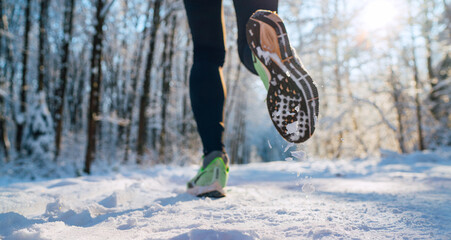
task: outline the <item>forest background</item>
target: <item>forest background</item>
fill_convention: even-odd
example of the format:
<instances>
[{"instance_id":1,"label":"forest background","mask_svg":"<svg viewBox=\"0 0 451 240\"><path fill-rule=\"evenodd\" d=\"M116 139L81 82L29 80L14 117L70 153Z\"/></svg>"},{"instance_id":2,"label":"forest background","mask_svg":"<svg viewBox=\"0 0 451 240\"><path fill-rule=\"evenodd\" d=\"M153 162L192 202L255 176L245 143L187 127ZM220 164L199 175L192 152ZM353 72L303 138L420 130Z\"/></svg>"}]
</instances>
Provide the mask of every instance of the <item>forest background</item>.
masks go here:
<instances>
[{"instance_id":1,"label":"forest background","mask_svg":"<svg viewBox=\"0 0 451 240\"><path fill-rule=\"evenodd\" d=\"M189 102L188 78L192 60L192 43L182 0L0 0L0 174L30 177L76 175L127 164L150 165L199 163L202 148ZM451 40L451 5L445 0L346 1L342 0L280 0L279 15L285 20L291 41L320 89L320 114L317 130L310 141L296 146L286 143L273 127L267 112L264 85L241 65L236 48L237 31L232 0L223 0L227 38L227 57L223 71L228 93L225 113L226 147L233 163L284 160L302 160L310 156L330 159L347 158L363 158L380 154L381 149L405 153L451 145L451 58L449 53ZM302 153L292 158L286 150L290 148Z\"/></svg>"}]
</instances>

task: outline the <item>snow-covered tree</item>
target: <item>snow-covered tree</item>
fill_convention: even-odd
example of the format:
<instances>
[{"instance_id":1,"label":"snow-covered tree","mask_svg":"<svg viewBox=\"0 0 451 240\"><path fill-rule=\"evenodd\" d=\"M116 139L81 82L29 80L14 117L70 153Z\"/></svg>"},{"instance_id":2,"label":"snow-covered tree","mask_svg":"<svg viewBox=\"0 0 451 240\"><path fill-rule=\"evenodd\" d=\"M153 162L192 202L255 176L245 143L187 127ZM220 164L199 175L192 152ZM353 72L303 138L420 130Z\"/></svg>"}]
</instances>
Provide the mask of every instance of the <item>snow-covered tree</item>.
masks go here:
<instances>
[{"instance_id":1,"label":"snow-covered tree","mask_svg":"<svg viewBox=\"0 0 451 240\"><path fill-rule=\"evenodd\" d=\"M50 167L53 161L55 152L54 137L55 137L54 126L51 114L47 106L45 93L41 92L36 98L37 98L33 105L28 109L28 113L24 132L22 149L21 154L21 158L23 163L27 164L30 160L34 166L41 168Z\"/></svg>"}]
</instances>

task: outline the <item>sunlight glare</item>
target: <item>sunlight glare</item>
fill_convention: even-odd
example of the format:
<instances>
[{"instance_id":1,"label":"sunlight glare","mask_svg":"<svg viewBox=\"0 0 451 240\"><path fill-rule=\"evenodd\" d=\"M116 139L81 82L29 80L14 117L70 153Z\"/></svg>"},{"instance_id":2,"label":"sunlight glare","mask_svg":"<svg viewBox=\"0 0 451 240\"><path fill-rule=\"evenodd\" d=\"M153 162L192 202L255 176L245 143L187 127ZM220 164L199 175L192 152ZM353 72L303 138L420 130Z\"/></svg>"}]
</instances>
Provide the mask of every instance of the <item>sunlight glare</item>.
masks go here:
<instances>
[{"instance_id":1,"label":"sunlight glare","mask_svg":"<svg viewBox=\"0 0 451 240\"><path fill-rule=\"evenodd\" d=\"M362 15L363 19L364 27L371 30L378 30L382 28L386 28L396 21L396 19L399 14L399 12L394 5L393 1L385 0L371 0L365 8Z\"/></svg>"}]
</instances>

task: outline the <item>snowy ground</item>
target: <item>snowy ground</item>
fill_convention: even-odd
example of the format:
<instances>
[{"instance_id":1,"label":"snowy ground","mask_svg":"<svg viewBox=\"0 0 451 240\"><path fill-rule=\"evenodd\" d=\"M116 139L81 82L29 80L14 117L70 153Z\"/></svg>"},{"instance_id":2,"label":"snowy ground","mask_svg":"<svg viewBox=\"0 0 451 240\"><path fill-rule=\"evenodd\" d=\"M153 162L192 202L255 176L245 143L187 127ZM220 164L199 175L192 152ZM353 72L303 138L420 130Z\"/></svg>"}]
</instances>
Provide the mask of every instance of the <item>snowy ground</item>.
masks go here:
<instances>
[{"instance_id":1,"label":"snowy ground","mask_svg":"<svg viewBox=\"0 0 451 240\"><path fill-rule=\"evenodd\" d=\"M196 198L185 193L185 182L196 173L197 167L177 167L159 166L148 169L125 169L107 174L30 182L0 177L0 239L201 239L400 239L451 239L451 149L427 153L416 153L404 156L389 153L385 158L348 161L307 160L300 162L288 162L256 163L243 166L232 166L226 198L214 200Z\"/></svg>"}]
</instances>

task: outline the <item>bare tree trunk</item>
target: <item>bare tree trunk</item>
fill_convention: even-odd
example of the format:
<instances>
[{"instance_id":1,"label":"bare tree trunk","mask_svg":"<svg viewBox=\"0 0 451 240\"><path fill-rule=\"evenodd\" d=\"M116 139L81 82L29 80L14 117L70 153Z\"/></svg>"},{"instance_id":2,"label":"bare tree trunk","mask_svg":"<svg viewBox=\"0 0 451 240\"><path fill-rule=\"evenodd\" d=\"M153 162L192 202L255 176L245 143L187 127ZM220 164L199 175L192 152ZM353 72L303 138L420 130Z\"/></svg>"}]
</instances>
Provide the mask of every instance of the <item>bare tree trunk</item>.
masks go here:
<instances>
[{"instance_id":1,"label":"bare tree trunk","mask_svg":"<svg viewBox=\"0 0 451 240\"><path fill-rule=\"evenodd\" d=\"M17 151L20 151L21 147L23 133L25 122L25 116L27 109L27 93L28 89L27 80L27 72L28 68L27 67L29 51L29 40L28 36L31 28L30 12L31 4L31 0L27 0L27 3L25 11L25 22L24 39L24 43L22 57L22 82L20 94L20 118L16 120L17 127L16 138L16 147Z\"/></svg>"},{"instance_id":2,"label":"bare tree trunk","mask_svg":"<svg viewBox=\"0 0 451 240\"><path fill-rule=\"evenodd\" d=\"M0 142L1 146L4 150L5 162L9 162L9 155L10 145L8 135L7 121L6 114L6 105L5 96L0 95ZM0 59L5 61L7 65L12 64L7 57L7 59L3 59L3 56L10 54L8 40L6 34L8 31L8 22L7 17L3 10L4 4L3 0L0 0L0 31L4 34L0 34ZM6 85L7 79L7 70L6 65L0 76L0 88L2 89ZM4 42L6 46L2 46ZM12 92L9 94L13 94Z\"/></svg>"},{"instance_id":3,"label":"bare tree trunk","mask_svg":"<svg viewBox=\"0 0 451 240\"><path fill-rule=\"evenodd\" d=\"M229 122L228 117L229 119L230 113L234 107L235 101L241 99L236 96L238 96L239 88L239 82L241 71L241 63L236 64L235 76L235 80L231 80L231 77L229 77L229 83L227 87L228 92L227 93L232 97L226 98L228 99L227 106L225 114L225 118L226 118L225 122ZM231 69L230 68L228 75L230 76Z\"/></svg>"},{"instance_id":4,"label":"bare tree trunk","mask_svg":"<svg viewBox=\"0 0 451 240\"><path fill-rule=\"evenodd\" d=\"M343 63L340 59L340 38L339 34L341 30L344 26L340 26L344 23L339 22L339 0L334 0L333 5L334 12L333 13L333 18L334 22L332 22L334 29L332 29L332 38L333 48L332 50L334 54L334 67L333 69L336 86L336 103L339 110L342 103L342 90L341 75L340 68ZM342 127L340 123L338 123L338 136L332 138L338 140L338 145L334 151L333 157L338 159L341 155L343 142L343 134Z\"/></svg>"},{"instance_id":5,"label":"bare tree trunk","mask_svg":"<svg viewBox=\"0 0 451 240\"><path fill-rule=\"evenodd\" d=\"M392 92L391 95L392 95L396 111L397 117L398 127L398 131L397 136L400 149L402 153L406 153L407 151L406 149L404 136L403 111L401 101L401 93L400 88L396 79L393 69L391 69L390 80L390 84L392 88Z\"/></svg>"},{"instance_id":6,"label":"bare tree trunk","mask_svg":"<svg viewBox=\"0 0 451 240\"><path fill-rule=\"evenodd\" d=\"M436 91L435 86L437 85L437 81L435 77L434 71L432 65L432 57L431 38L429 34L430 33L425 33L424 37L426 42L427 61L428 79L432 89L429 95L429 99L433 102L435 103L439 101L437 96L435 95ZM437 120L439 119L437 115L432 110L433 115Z\"/></svg>"},{"instance_id":7,"label":"bare tree trunk","mask_svg":"<svg viewBox=\"0 0 451 240\"><path fill-rule=\"evenodd\" d=\"M418 69L417 64L417 60L415 50L416 50L415 45L415 38L413 30L413 19L411 15L410 6L409 8L409 22L411 29L410 29L412 45L411 52L412 50L412 61L413 61L412 65L413 75L415 86L415 102L416 108L417 126L418 142L418 146L421 151L425 149L425 146L423 136L422 122L421 107L421 103L419 93L420 95L420 83Z\"/></svg>"},{"instance_id":8,"label":"bare tree trunk","mask_svg":"<svg viewBox=\"0 0 451 240\"><path fill-rule=\"evenodd\" d=\"M327 65L328 60L326 56L317 50L315 54L319 62L318 82L320 87L319 89L319 93L323 100L321 105L322 113L328 113L329 107L332 101L327 101L328 94L326 94L326 89L327 88L323 87L328 85L328 80L330 77L325 73ZM329 20L329 0L321 0L321 19L319 23L320 29L318 35L318 44L320 49L327 49L329 38L328 36L333 29ZM321 139L317 137L311 140L317 141L315 151L318 153L323 150L324 155L328 157L332 157L335 151L332 138L327 136L323 143L321 143Z\"/></svg>"},{"instance_id":9,"label":"bare tree trunk","mask_svg":"<svg viewBox=\"0 0 451 240\"><path fill-rule=\"evenodd\" d=\"M138 128L137 151L137 163L140 164L142 163L142 158L144 154L145 150L145 146L147 137L147 123L146 110L150 102L149 97L150 88L151 72L154 58L153 57L155 48L157 31L160 25L160 9L162 0L156 0L154 4L152 26L150 36L149 51L147 56L147 60L145 72L145 77L143 85L143 93L140 99L139 120Z\"/></svg>"},{"instance_id":10,"label":"bare tree trunk","mask_svg":"<svg viewBox=\"0 0 451 240\"><path fill-rule=\"evenodd\" d=\"M187 128L188 120L187 118L189 106L188 103L188 96L189 92L186 90L189 89L189 71L190 67L189 63L190 53L191 51L189 50L190 42L191 37L187 37L186 46L184 66L184 78L182 108L182 124L181 133L183 136L187 132Z\"/></svg>"},{"instance_id":11,"label":"bare tree trunk","mask_svg":"<svg viewBox=\"0 0 451 240\"><path fill-rule=\"evenodd\" d=\"M430 82L432 88L435 87L436 83L434 81L435 76L434 71L432 65L432 57L431 38L428 33L427 35L425 35L426 42L427 60L427 66L429 82Z\"/></svg>"},{"instance_id":12,"label":"bare tree trunk","mask_svg":"<svg viewBox=\"0 0 451 240\"><path fill-rule=\"evenodd\" d=\"M151 3L149 1L149 6L146 12L145 28L142 32L142 37L138 47L135 52L136 57L133 60L133 66L131 77L131 92L128 93L127 103L126 118L129 119L130 124L128 124L126 128L125 151L123 162L127 162L129 157L128 157L130 150L130 139L131 129L133 121L133 117L134 105L137 93L136 89L137 85L140 75L140 68L139 68L142 58L143 46L148 33L147 22L148 24L149 19Z\"/></svg>"},{"instance_id":13,"label":"bare tree trunk","mask_svg":"<svg viewBox=\"0 0 451 240\"><path fill-rule=\"evenodd\" d=\"M17 65L16 67L16 62L14 58L14 50L12 42L12 37L8 36L9 30L9 21L6 15L6 13L3 13L2 22L4 28L5 34L5 38L6 64L10 66L9 81L9 91L11 95L11 98L14 98L14 94L15 76ZM14 116L15 112L15 106L14 101L10 101L11 115ZM5 80L8 75L8 68L5 67L4 69L5 75L4 73L5 78Z\"/></svg>"},{"instance_id":14,"label":"bare tree trunk","mask_svg":"<svg viewBox=\"0 0 451 240\"><path fill-rule=\"evenodd\" d=\"M48 9L50 1L51 0L41 0L40 2L40 6L39 29L39 44L38 71L38 92L44 91L45 79L46 65L45 61L46 49L46 42L47 38L46 27L48 19Z\"/></svg>"},{"instance_id":15,"label":"bare tree trunk","mask_svg":"<svg viewBox=\"0 0 451 240\"><path fill-rule=\"evenodd\" d=\"M3 49L3 42L4 42L3 38L5 37L6 33L4 23L7 22L7 18L6 14L3 13L3 0L0 0L0 38L0 59L3 59L5 55L4 56ZM1 78L2 76L2 78L7 75L3 74L4 75L0 75ZM0 79L1 81L5 81L2 79ZM6 69L1 69L4 70ZM4 20L5 18L5 22Z\"/></svg>"},{"instance_id":16,"label":"bare tree trunk","mask_svg":"<svg viewBox=\"0 0 451 240\"><path fill-rule=\"evenodd\" d=\"M122 57L118 64L120 64L119 69L118 77L122 83L122 87L119 83L116 83L118 96L116 102L118 115L120 119L124 119L124 120L128 117L127 112L128 87L128 83L131 79L129 74L131 67L127 64L129 64L128 59L130 58L129 53L129 45L124 37L121 42L121 47L119 51ZM130 121L128 124L124 123L120 123L118 126L118 141L115 143L118 149L125 144L125 136L127 127L132 123ZM123 13L122 26L123 30L127 29L128 24L128 15ZM123 7L123 11L126 12L130 10L127 2L124 2ZM148 13L145 13L146 17L145 24L147 24L148 17Z\"/></svg>"},{"instance_id":17,"label":"bare tree trunk","mask_svg":"<svg viewBox=\"0 0 451 240\"><path fill-rule=\"evenodd\" d=\"M416 107L417 127L419 150L425 150L425 146L424 142L422 124L421 103L419 94L420 90L419 75L417 67L417 62L415 54L415 50L413 47L412 51L413 57L413 67L415 86L415 103Z\"/></svg>"},{"instance_id":18,"label":"bare tree trunk","mask_svg":"<svg viewBox=\"0 0 451 240\"><path fill-rule=\"evenodd\" d=\"M67 93L67 102L69 113L69 120L70 130L75 132L79 132L78 124L80 117L79 110L83 104L82 103L82 98L81 96L83 92L85 75L85 68L84 57L87 50L86 46L84 45L81 50L78 56L74 57L71 63L72 67L70 69L73 75L72 80L67 82L68 86Z\"/></svg>"},{"instance_id":19,"label":"bare tree trunk","mask_svg":"<svg viewBox=\"0 0 451 240\"><path fill-rule=\"evenodd\" d=\"M96 152L97 121L98 119L100 103L100 87L102 79L102 70L101 59L103 43L103 26L106 12L105 12L104 8L106 4L106 0L97 0L96 5L95 28L95 33L93 39L92 51L91 60L91 76L90 78L91 86L89 107L88 118L88 134L87 132L88 140L85 161L85 165L84 172L90 174L90 167L95 158Z\"/></svg>"},{"instance_id":20,"label":"bare tree trunk","mask_svg":"<svg viewBox=\"0 0 451 240\"><path fill-rule=\"evenodd\" d=\"M338 36L335 35L333 40L334 44L335 62L334 69L334 73L336 84L336 104L340 105L342 102L342 89L341 76L339 67L341 64L339 57L339 49ZM343 132L341 129L341 124L339 124L338 141L338 146L335 152L334 157L335 158L339 158L341 154L343 142Z\"/></svg>"},{"instance_id":21,"label":"bare tree trunk","mask_svg":"<svg viewBox=\"0 0 451 240\"><path fill-rule=\"evenodd\" d=\"M118 115L119 119L125 119L126 115L126 111L124 102L126 102L127 92L127 83L129 80L125 75L127 69L123 69L128 67L126 61L128 58L128 45L124 38L121 43L121 47L120 51L124 53L121 60L117 62L121 65L116 67L120 70L118 70L118 75L117 73L118 79L122 82L122 86L118 83L116 83L116 88L117 94L116 103ZM117 147L123 146L124 142L125 144L124 134L126 130L126 125L128 124L122 123L118 123L118 130L117 134L118 136L118 140L116 144ZM123 21L125 22L128 20L124 17Z\"/></svg>"},{"instance_id":22,"label":"bare tree trunk","mask_svg":"<svg viewBox=\"0 0 451 240\"><path fill-rule=\"evenodd\" d=\"M8 162L9 160L9 152L10 146L7 129L7 120L4 114L5 110L4 103L3 99L0 99L0 101L3 101L0 104L2 112L0 114L0 130L1 146L4 150L5 162Z\"/></svg>"},{"instance_id":23,"label":"bare tree trunk","mask_svg":"<svg viewBox=\"0 0 451 240\"><path fill-rule=\"evenodd\" d=\"M241 142L240 143L241 135L241 127L243 115L242 112L242 102L246 100L238 97L241 92L240 86L241 64L237 64L235 74L236 72L235 78L232 84L233 84L228 94L230 94L230 102L228 102L227 110L226 115L226 123L230 122L229 120L231 115L230 112L234 111L234 118L231 125L230 125L232 129L230 138L228 140L230 147L230 158L231 164L239 163L239 150Z\"/></svg>"},{"instance_id":24,"label":"bare tree trunk","mask_svg":"<svg viewBox=\"0 0 451 240\"><path fill-rule=\"evenodd\" d=\"M56 113L55 117L56 125L55 144L56 148L55 159L56 160L59 154L60 150L61 138L62 134L63 122L64 104L65 100L65 95L67 80L70 50L70 44L72 37L73 14L74 10L75 0L69 0L65 1L64 20L64 28L63 47L63 51L61 57L61 62L62 66L60 75L60 79L56 91L57 104L56 109Z\"/></svg>"},{"instance_id":25,"label":"bare tree trunk","mask_svg":"<svg viewBox=\"0 0 451 240\"><path fill-rule=\"evenodd\" d=\"M451 7L447 4L446 0L442 0L443 6L445 11L445 15L448 20L448 25L449 24L451 23ZM449 25L447 26L448 30L448 35L451 40L451 27Z\"/></svg>"},{"instance_id":26,"label":"bare tree trunk","mask_svg":"<svg viewBox=\"0 0 451 240\"><path fill-rule=\"evenodd\" d=\"M79 66L79 69L80 73L76 78L75 82L77 83L77 86L74 85L74 90L73 95L72 93L74 99L73 110L73 116L71 116L71 121L74 128L75 132L79 133L82 129L83 123L83 99L84 91L86 83L86 76L91 73L90 72L85 70L85 65L82 61ZM83 47L80 56L82 60L83 61L85 57L87 50L88 52L87 47Z\"/></svg>"},{"instance_id":27,"label":"bare tree trunk","mask_svg":"<svg viewBox=\"0 0 451 240\"><path fill-rule=\"evenodd\" d=\"M245 135L246 127L245 116L244 112L246 112L247 103L245 97L244 99L240 99L235 108L235 115L233 123L233 138L231 141L231 163L240 164L245 164L245 155L246 151L245 146L245 141L246 133ZM243 91L240 89L240 94Z\"/></svg>"},{"instance_id":28,"label":"bare tree trunk","mask_svg":"<svg viewBox=\"0 0 451 240\"><path fill-rule=\"evenodd\" d=\"M247 104L247 99L245 98L240 101L238 112L239 110L239 128L237 141L238 143L238 151L236 164L244 164L245 162L246 152L247 152L245 147L246 127L246 116L244 113L246 112Z\"/></svg>"},{"instance_id":29,"label":"bare tree trunk","mask_svg":"<svg viewBox=\"0 0 451 240\"><path fill-rule=\"evenodd\" d=\"M432 43L431 34L432 22L429 16L430 12L434 10L429 8L429 1L424 0L423 2L425 7L424 12L424 20L422 26L422 31L423 37L425 41L426 55L426 60L428 76L428 80L431 87L431 91L429 94L429 100L433 102L435 106L440 100L436 93L438 91L435 88L438 82L435 76L432 64L432 46L431 48ZM438 113L437 113L432 106L430 109L433 117L440 122L440 117Z\"/></svg>"},{"instance_id":30,"label":"bare tree trunk","mask_svg":"<svg viewBox=\"0 0 451 240\"><path fill-rule=\"evenodd\" d=\"M165 47L163 54L163 73L162 82L161 105L162 109L161 114L161 127L160 140L159 159L160 163L166 163L165 158L167 158L165 149L166 147L167 135L166 137L167 131L166 129L167 125L166 121L167 117L167 112L170 96L170 83L172 79L172 61L174 50L174 39L176 27L177 19L176 15L173 15L172 20L172 29L170 33L165 33L164 40Z\"/></svg>"}]
</instances>

